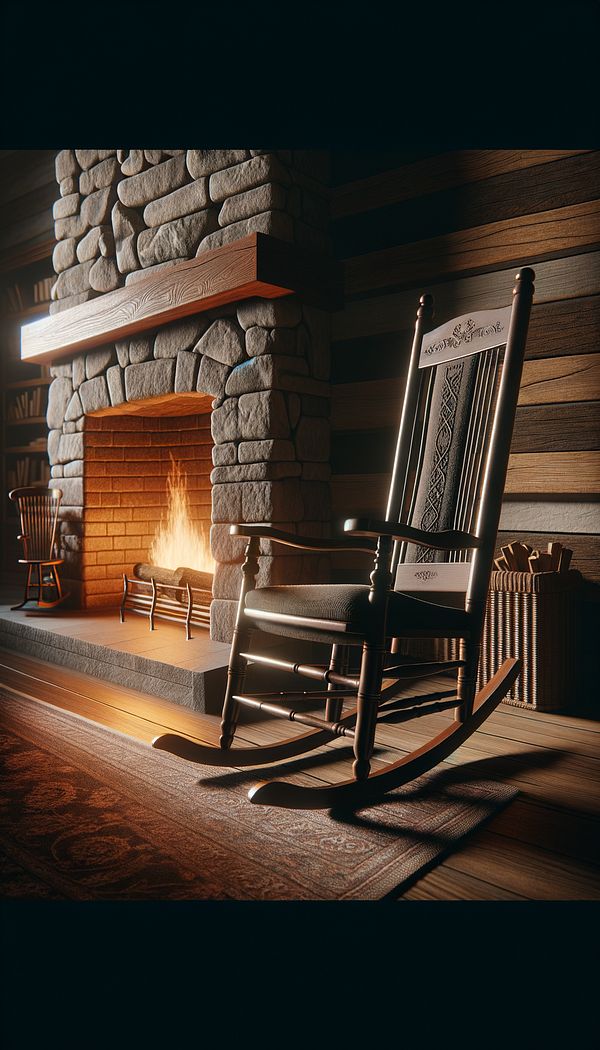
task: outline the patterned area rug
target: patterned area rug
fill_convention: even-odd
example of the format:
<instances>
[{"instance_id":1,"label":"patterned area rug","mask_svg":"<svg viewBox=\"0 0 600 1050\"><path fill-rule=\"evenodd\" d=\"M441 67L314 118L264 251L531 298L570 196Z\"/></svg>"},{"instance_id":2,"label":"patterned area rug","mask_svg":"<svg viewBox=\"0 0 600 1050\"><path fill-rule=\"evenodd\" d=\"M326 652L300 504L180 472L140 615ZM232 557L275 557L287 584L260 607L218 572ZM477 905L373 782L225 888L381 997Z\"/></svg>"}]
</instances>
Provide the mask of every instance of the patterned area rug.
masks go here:
<instances>
[{"instance_id":1,"label":"patterned area rug","mask_svg":"<svg viewBox=\"0 0 600 1050\"><path fill-rule=\"evenodd\" d=\"M345 815L254 806L245 797L248 789L261 775L192 765L131 738L41 702L2 693L0 697L0 884L4 898L63 900L373 900L398 896L404 888L458 846L461 840L517 794L510 786L473 779L473 768L444 766L388 796L385 801Z\"/></svg>"}]
</instances>

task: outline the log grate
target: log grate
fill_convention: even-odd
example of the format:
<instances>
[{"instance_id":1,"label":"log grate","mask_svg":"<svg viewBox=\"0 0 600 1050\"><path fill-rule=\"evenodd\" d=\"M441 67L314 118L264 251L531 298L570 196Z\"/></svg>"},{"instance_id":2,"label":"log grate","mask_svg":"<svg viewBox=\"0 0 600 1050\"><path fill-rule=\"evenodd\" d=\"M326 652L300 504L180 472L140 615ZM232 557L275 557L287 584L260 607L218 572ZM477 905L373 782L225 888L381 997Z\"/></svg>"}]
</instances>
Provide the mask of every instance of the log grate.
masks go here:
<instances>
[{"instance_id":1,"label":"log grate","mask_svg":"<svg viewBox=\"0 0 600 1050\"><path fill-rule=\"evenodd\" d=\"M125 611L148 616L150 630L155 630L155 618L183 623L188 641L192 638L192 626L210 630L210 606L212 599L212 576L208 573L201 573L186 569L170 570L140 563L134 567L134 576L123 575L123 594L120 607L120 623L125 622ZM202 586L192 586L192 581L196 579Z\"/></svg>"}]
</instances>

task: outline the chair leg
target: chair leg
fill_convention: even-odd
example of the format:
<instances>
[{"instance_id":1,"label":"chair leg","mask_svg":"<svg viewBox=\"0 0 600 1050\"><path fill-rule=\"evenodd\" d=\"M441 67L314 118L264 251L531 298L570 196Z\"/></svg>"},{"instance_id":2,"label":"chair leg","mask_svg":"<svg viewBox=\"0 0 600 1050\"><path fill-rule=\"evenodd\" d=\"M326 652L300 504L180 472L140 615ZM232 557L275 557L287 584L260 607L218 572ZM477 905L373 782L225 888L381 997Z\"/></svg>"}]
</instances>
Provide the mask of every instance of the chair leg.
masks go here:
<instances>
[{"instance_id":1,"label":"chair leg","mask_svg":"<svg viewBox=\"0 0 600 1050\"><path fill-rule=\"evenodd\" d=\"M57 566L52 566L52 574L54 578L57 595L57 601L61 601L63 597L62 587L61 584Z\"/></svg>"},{"instance_id":2,"label":"chair leg","mask_svg":"<svg viewBox=\"0 0 600 1050\"><path fill-rule=\"evenodd\" d=\"M343 707L343 698L336 696L337 688L335 685L330 683L327 687L332 696L326 700L325 719L331 722L336 722L340 718ZM334 672L343 673L347 654L347 647L339 644L334 644L331 649L331 654L329 666L329 670Z\"/></svg>"},{"instance_id":3,"label":"chair leg","mask_svg":"<svg viewBox=\"0 0 600 1050\"><path fill-rule=\"evenodd\" d=\"M33 567L31 564L27 566L27 576L24 591L24 597L22 602L10 608L13 612L22 608L26 605L29 600L29 594L31 583L31 578Z\"/></svg>"},{"instance_id":4,"label":"chair leg","mask_svg":"<svg viewBox=\"0 0 600 1050\"><path fill-rule=\"evenodd\" d=\"M375 733L383 673L384 649L380 646L365 641L363 648L357 704L358 711L354 741L354 752L353 775L356 780L367 780L370 772L370 761L374 747Z\"/></svg>"},{"instance_id":5,"label":"chair leg","mask_svg":"<svg viewBox=\"0 0 600 1050\"><path fill-rule=\"evenodd\" d=\"M246 625L244 609L246 595L253 586L259 568L258 561L259 538L253 537L248 543L242 568L242 580L236 620L231 647L227 679L227 686L222 711L221 732L219 743L221 749L228 749L232 744L239 716L240 705L233 697L242 690L248 661L240 654L248 649L251 633L251 629Z\"/></svg>"},{"instance_id":6,"label":"chair leg","mask_svg":"<svg viewBox=\"0 0 600 1050\"><path fill-rule=\"evenodd\" d=\"M227 686L222 711L221 732L219 744L222 749L226 749L230 747L233 741L238 722L240 710L240 705L233 696L243 691L247 665L246 659L240 654L249 648L251 632L236 626L233 636L227 678Z\"/></svg>"}]
</instances>

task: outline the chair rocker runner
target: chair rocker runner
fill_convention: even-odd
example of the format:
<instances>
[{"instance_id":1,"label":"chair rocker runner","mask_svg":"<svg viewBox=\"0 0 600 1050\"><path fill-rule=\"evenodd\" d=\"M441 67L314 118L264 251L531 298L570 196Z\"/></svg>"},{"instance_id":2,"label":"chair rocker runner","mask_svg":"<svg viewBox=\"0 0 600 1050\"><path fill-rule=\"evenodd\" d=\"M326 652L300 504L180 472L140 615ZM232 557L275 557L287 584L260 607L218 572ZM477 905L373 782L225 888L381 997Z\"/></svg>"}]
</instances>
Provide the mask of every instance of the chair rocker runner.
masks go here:
<instances>
[{"instance_id":1,"label":"chair rocker runner","mask_svg":"<svg viewBox=\"0 0 600 1050\"><path fill-rule=\"evenodd\" d=\"M70 595L63 593L58 570L64 559L56 556L56 535L59 509L62 496L61 489L31 486L13 489L8 497L16 503L20 517L21 533L17 538L23 542L24 556L18 563L27 566L27 575L23 602L11 608L17 610L22 608L30 601L36 601L38 608L49 609L60 604Z\"/></svg>"},{"instance_id":2,"label":"chair rocker runner","mask_svg":"<svg viewBox=\"0 0 600 1050\"><path fill-rule=\"evenodd\" d=\"M364 804L430 770L463 743L502 701L521 669L518 659L508 659L478 693L476 685L486 606L534 288L534 271L526 267L517 275L511 307L465 314L431 331L433 297L424 294L420 300L385 520L347 518L344 536L326 541L299 537L265 525L234 525L230 533L248 538L222 714L220 747L204 745L170 733L154 739L153 746L199 763L235 767L275 763L310 751L343 736L353 741L353 777L339 784L309 787L276 779L257 784L248 792L251 802L295 808L328 808ZM255 587L260 540L265 539L310 551L362 550L375 555L369 585L328 585ZM397 722L444 710L453 713L446 728L427 744L383 768L371 771L377 721ZM244 705L308 726L306 732L267 746L238 747L233 744L240 710ZM330 665L300 664L250 652L250 638L257 631L331 645ZM248 694L244 690L245 672L252 662L323 682L327 691ZM397 655L400 641L409 638L458 639L458 659L407 663ZM451 670L458 669L456 694L404 696L407 680ZM306 700L325 703L324 719L287 705ZM345 661L351 645L361 647L359 674L348 674Z\"/></svg>"}]
</instances>

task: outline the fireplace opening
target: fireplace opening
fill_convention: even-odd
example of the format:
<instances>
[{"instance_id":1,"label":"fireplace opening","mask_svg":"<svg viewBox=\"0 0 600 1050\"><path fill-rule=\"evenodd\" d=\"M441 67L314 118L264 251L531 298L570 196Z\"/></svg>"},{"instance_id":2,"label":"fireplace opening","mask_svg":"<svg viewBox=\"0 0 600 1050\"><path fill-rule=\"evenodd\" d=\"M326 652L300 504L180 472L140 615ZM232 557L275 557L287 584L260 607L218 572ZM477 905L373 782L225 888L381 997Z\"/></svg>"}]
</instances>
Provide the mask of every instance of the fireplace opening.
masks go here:
<instances>
[{"instance_id":1,"label":"fireplace opening","mask_svg":"<svg viewBox=\"0 0 600 1050\"><path fill-rule=\"evenodd\" d=\"M120 618L124 622L126 609L147 616L152 630L155 617L184 623L188 640L192 637L192 626L209 628L215 564L210 551L210 538L194 519L189 496L187 471L170 452L171 465L167 479L167 502L166 511L155 530L148 552L150 563L135 563L132 577L124 573Z\"/></svg>"},{"instance_id":2,"label":"fireplace opening","mask_svg":"<svg viewBox=\"0 0 600 1050\"><path fill-rule=\"evenodd\" d=\"M200 587L206 608L201 621L208 624L214 566L210 550L212 443L209 412L196 410L205 403L175 396L155 404L137 405L135 413L102 413L87 416L84 430L85 478L82 565L82 604L85 608L119 606L122 600L124 578L161 578L165 585L181 585L183 572L188 574L194 588ZM172 591L179 600L179 590Z\"/></svg>"}]
</instances>

